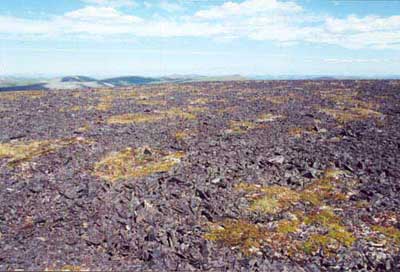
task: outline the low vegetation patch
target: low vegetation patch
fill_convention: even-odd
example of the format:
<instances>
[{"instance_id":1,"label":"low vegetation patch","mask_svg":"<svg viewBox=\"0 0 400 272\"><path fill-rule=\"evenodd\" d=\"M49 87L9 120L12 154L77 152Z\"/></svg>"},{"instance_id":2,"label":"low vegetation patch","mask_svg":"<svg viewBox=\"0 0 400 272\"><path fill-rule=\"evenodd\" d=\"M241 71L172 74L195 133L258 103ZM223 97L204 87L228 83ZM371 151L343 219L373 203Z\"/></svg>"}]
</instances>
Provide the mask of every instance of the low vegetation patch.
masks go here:
<instances>
[{"instance_id":1,"label":"low vegetation patch","mask_svg":"<svg viewBox=\"0 0 400 272\"><path fill-rule=\"evenodd\" d=\"M1 99L8 100L16 100L24 98L27 99L34 99L38 98L43 97L45 93L41 91L16 91L12 92L1 92L0 95L0 101Z\"/></svg>"},{"instance_id":2,"label":"low vegetation patch","mask_svg":"<svg viewBox=\"0 0 400 272\"><path fill-rule=\"evenodd\" d=\"M370 118L379 118L383 116L382 114L376 111L370 109L364 108L345 108L341 109L323 109L320 111L332 117L340 123L346 123L352 121L358 121Z\"/></svg>"},{"instance_id":3,"label":"low vegetation patch","mask_svg":"<svg viewBox=\"0 0 400 272\"><path fill-rule=\"evenodd\" d=\"M274 104L281 104L286 103L290 101L290 96L266 96L268 97L264 97L263 99L270 102Z\"/></svg>"},{"instance_id":4,"label":"low vegetation patch","mask_svg":"<svg viewBox=\"0 0 400 272\"><path fill-rule=\"evenodd\" d=\"M231 121L229 124L229 130L228 128L225 132L229 134L242 134L257 127L257 124L253 122L249 121Z\"/></svg>"},{"instance_id":5,"label":"low vegetation patch","mask_svg":"<svg viewBox=\"0 0 400 272\"><path fill-rule=\"evenodd\" d=\"M59 150L70 145L80 143L91 143L83 138L79 137L74 138L58 139L54 140L32 141L26 142L4 143L0 144L0 159L6 158L9 166L17 166L24 162L30 161L33 159Z\"/></svg>"},{"instance_id":6,"label":"low vegetation patch","mask_svg":"<svg viewBox=\"0 0 400 272\"><path fill-rule=\"evenodd\" d=\"M236 247L243 251L247 256L259 250L260 247L265 238L263 231L256 225L247 221L243 220L225 220L217 226L212 227L210 232L206 234L205 238L211 241L215 241L220 243L225 246Z\"/></svg>"},{"instance_id":7,"label":"low vegetation patch","mask_svg":"<svg viewBox=\"0 0 400 272\"><path fill-rule=\"evenodd\" d=\"M376 225L372 227L373 230L378 232L384 235L388 238L392 240L395 244L400 245L400 230L397 228L393 226L382 226Z\"/></svg>"},{"instance_id":8,"label":"low vegetation patch","mask_svg":"<svg viewBox=\"0 0 400 272\"><path fill-rule=\"evenodd\" d=\"M204 105L209 103L209 99L205 98L196 98L198 99L193 99L188 102L192 105Z\"/></svg>"},{"instance_id":9,"label":"low vegetation patch","mask_svg":"<svg viewBox=\"0 0 400 272\"><path fill-rule=\"evenodd\" d=\"M316 180L302 190L298 191L293 190L287 187L274 185L270 186L261 186L243 183L239 183L235 188L238 190L247 192L247 196L251 201L250 209L267 213L274 214L286 209L300 202L309 205L318 206L323 204L328 201L342 201L347 199L347 196L340 191L337 187L337 183L340 182L339 177L343 176L343 171L336 169L326 169L322 178Z\"/></svg>"},{"instance_id":10,"label":"low vegetation patch","mask_svg":"<svg viewBox=\"0 0 400 272\"><path fill-rule=\"evenodd\" d=\"M181 152L167 153L152 149L148 147L136 148L138 149L127 148L118 152L113 152L104 157L101 161L95 164L94 171L95 175L100 177L110 182L132 178L144 177L156 173L171 171L172 167L179 163L184 154Z\"/></svg>"},{"instance_id":11,"label":"low vegetation patch","mask_svg":"<svg viewBox=\"0 0 400 272\"><path fill-rule=\"evenodd\" d=\"M246 198L250 200L249 210L274 215L286 215L286 219L281 219L276 222L273 228L265 228L261 229L256 225L248 221L234 221L222 222L222 227L212 229L206 238L213 241L217 241L225 245L239 247L246 254L257 252L260 247L269 246L289 257L302 253L312 255L321 250L328 254L336 253L341 247L350 247L356 239L353 233L349 231L342 221L341 217L335 213L328 203L336 204L348 198L337 187L344 172L337 169L327 169L324 173L322 178L318 179L301 190L293 190L287 187L274 185L270 186L263 186L245 183L239 183L235 189L246 193ZM242 239L247 242L241 243L236 239L231 240L231 237L243 237L240 235L249 235ZM304 212L298 205L307 207Z\"/></svg>"},{"instance_id":12,"label":"low vegetation patch","mask_svg":"<svg viewBox=\"0 0 400 272\"><path fill-rule=\"evenodd\" d=\"M71 272L90 271L89 269L82 266L70 265L65 265L60 268L48 268L43 271L56 271L67 272Z\"/></svg>"},{"instance_id":13,"label":"low vegetation patch","mask_svg":"<svg viewBox=\"0 0 400 272\"><path fill-rule=\"evenodd\" d=\"M322 97L331 101L335 103L335 108L326 108L319 110L322 112L332 117L340 123L346 123L352 121L358 121L370 118L379 118L383 116L383 114L377 111L378 105L375 103L364 101L357 98L358 92L351 92L351 89L346 91L336 91L324 93L323 92Z\"/></svg>"},{"instance_id":14,"label":"low vegetation patch","mask_svg":"<svg viewBox=\"0 0 400 272\"><path fill-rule=\"evenodd\" d=\"M192 120L196 118L195 114L181 110L177 108L172 108L165 111L160 111L152 113L146 114L143 113L127 114L113 116L108 119L108 124L125 124L136 123L153 122L157 122L164 119L173 118L179 118L183 119Z\"/></svg>"},{"instance_id":15,"label":"low vegetation patch","mask_svg":"<svg viewBox=\"0 0 400 272\"><path fill-rule=\"evenodd\" d=\"M303 220L306 225L311 225L317 227L321 227L321 232L316 234L311 234L308 238L303 244L303 248L306 253L311 254L316 254L319 250L323 250L325 253L329 254L337 252L341 246L349 247L354 243L356 239L352 233L348 231L342 223L341 218L336 215L330 208L326 207L323 209L319 209L307 215Z\"/></svg>"},{"instance_id":16,"label":"low vegetation patch","mask_svg":"<svg viewBox=\"0 0 400 272\"><path fill-rule=\"evenodd\" d=\"M283 116L279 115L274 115L270 113L268 113L260 115L258 119L257 118L257 122L270 122L278 120L283 118Z\"/></svg>"},{"instance_id":17,"label":"low vegetation patch","mask_svg":"<svg viewBox=\"0 0 400 272\"><path fill-rule=\"evenodd\" d=\"M185 140L190 138L194 136L197 132L195 130L191 129L187 129L180 131L176 131L173 136L174 136L176 140Z\"/></svg>"},{"instance_id":18,"label":"low vegetation patch","mask_svg":"<svg viewBox=\"0 0 400 272\"><path fill-rule=\"evenodd\" d=\"M293 127L289 128L288 133L288 135L293 136L291 137L299 138L303 136L304 135L314 135L318 133L318 132L314 126L308 126L304 127Z\"/></svg>"},{"instance_id":19,"label":"low vegetation patch","mask_svg":"<svg viewBox=\"0 0 400 272\"><path fill-rule=\"evenodd\" d=\"M164 119L164 116L157 114L148 114L138 113L136 114L127 114L112 116L107 120L108 124L123 124L152 122L156 122L161 120Z\"/></svg>"},{"instance_id":20,"label":"low vegetation patch","mask_svg":"<svg viewBox=\"0 0 400 272\"><path fill-rule=\"evenodd\" d=\"M136 103L141 105L152 106L166 106L167 102L166 100L153 100L147 99L143 99L141 100L137 100Z\"/></svg>"},{"instance_id":21,"label":"low vegetation patch","mask_svg":"<svg viewBox=\"0 0 400 272\"><path fill-rule=\"evenodd\" d=\"M270 214L275 214L283 210L287 209L298 202L300 198L299 193L286 187L280 186L270 186L261 188L256 192L262 194L262 197L254 193L248 197L253 199L251 204L250 209L254 211L258 211Z\"/></svg>"}]
</instances>

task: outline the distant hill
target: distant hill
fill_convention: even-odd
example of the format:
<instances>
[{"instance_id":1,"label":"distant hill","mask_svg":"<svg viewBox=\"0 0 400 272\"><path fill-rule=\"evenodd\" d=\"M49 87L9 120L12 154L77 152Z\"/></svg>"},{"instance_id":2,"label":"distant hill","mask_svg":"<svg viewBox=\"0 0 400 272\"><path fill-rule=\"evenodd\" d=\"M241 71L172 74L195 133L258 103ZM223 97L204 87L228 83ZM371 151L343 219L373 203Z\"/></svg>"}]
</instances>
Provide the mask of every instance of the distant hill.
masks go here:
<instances>
[{"instance_id":1,"label":"distant hill","mask_svg":"<svg viewBox=\"0 0 400 272\"><path fill-rule=\"evenodd\" d=\"M116 87L120 87L127 86L136 85L147 84L151 83L160 82L160 79L156 78L145 77L135 76L125 76L121 77L118 77L101 80L98 82L109 84Z\"/></svg>"},{"instance_id":2,"label":"distant hill","mask_svg":"<svg viewBox=\"0 0 400 272\"><path fill-rule=\"evenodd\" d=\"M91 77L76 75L74 76L68 76L59 78L43 79L22 79L15 78L11 81L2 80L0 87L0 91L6 91L52 89L56 90L69 89L84 89L112 87L125 87L139 85L163 83L203 82L210 81L219 81L248 80L244 77L239 75L213 76L189 75L173 75L160 77L125 76L103 79L99 80Z\"/></svg>"},{"instance_id":3,"label":"distant hill","mask_svg":"<svg viewBox=\"0 0 400 272\"><path fill-rule=\"evenodd\" d=\"M198 82L215 81L240 81L247 80L249 79L245 77L240 75L226 75L224 76L199 76L194 78L188 79L188 81L193 82Z\"/></svg>"},{"instance_id":4,"label":"distant hill","mask_svg":"<svg viewBox=\"0 0 400 272\"><path fill-rule=\"evenodd\" d=\"M33 84L29 85L13 86L4 87L0 87L0 92L3 91L16 91L33 90L39 90L48 89L43 85L45 84Z\"/></svg>"},{"instance_id":5,"label":"distant hill","mask_svg":"<svg viewBox=\"0 0 400 272\"><path fill-rule=\"evenodd\" d=\"M61 78L61 82L93 82L98 80L96 79L84 76L69 76Z\"/></svg>"}]
</instances>

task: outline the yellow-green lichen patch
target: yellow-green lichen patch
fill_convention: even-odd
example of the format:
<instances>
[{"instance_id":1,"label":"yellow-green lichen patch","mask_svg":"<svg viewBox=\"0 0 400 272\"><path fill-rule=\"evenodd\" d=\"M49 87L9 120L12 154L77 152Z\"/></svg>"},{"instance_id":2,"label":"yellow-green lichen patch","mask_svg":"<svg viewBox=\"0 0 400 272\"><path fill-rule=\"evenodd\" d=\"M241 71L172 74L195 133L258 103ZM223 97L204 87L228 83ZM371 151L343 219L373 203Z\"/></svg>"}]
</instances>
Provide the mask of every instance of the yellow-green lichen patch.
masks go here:
<instances>
[{"instance_id":1,"label":"yellow-green lichen patch","mask_svg":"<svg viewBox=\"0 0 400 272\"><path fill-rule=\"evenodd\" d=\"M54 271L71 272L90 271L89 269L82 266L70 265L65 265L60 268L47 268L43 271Z\"/></svg>"},{"instance_id":2,"label":"yellow-green lichen patch","mask_svg":"<svg viewBox=\"0 0 400 272\"><path fill-rule=\"evenodd\" d=\"M337 121L340 123L346 123L351 121L355 121L364 120L370 118L379 118L383 116L381 113L367 108L363 108L356 107L352 108L332 109L325 109L319 110L322 112L332 117Z\"/></svg>"},{"instance_id":3,"label":"yellow-green lichen patch","mask_svg":"<svg viewBox=\"0 0 400 272\"><path fill-rule=\"evenodd\" d=\"M304 135L306 134L309 135L313 135L317 134L317 130L313 126L309 126L307 127L293 127L289 128L288 132L288 136L289 135L293 137L299 138Z\"/></svg>"},{"instance_id":4,"label":"yellow-green lichen patch","mask_svg":"<svg viewBox=\"0 0 400 272\"><path fill-rule=\"evenodd\" d=\"M246 254L250 254L258 251L262 243L265 238L264 234L260 227L244 220L226 220L218 224L221 226L215 226L205 235L205 239L218 242L225 246L236 247L243 251Z\"/></svg>"},{"instance_id":5,"label":"yellow-green lichen patch","mask_svg":"<svg viewBox=\"0 0 400 272\"><path fill-rule=\"evenodd\" d=\"M205 98L196 98L198 99L193 99L189 101L189 104L192 105L204 105L208 103L209 103L209 99Z\"/></svg>"},{"instance_id":6,"label":"yellow-green lichen patch","mask_svg":"<svg viewBox=\"0 0 400 272\"><path fill-rule=\"evenodd\" d=\"M113 116L110 117L107 122L109 124L123 124L138 123L157 122L164 119L179 118L188 120L192 120L196 118L196 115L186 111L176 108L172 108L165 111L159 111L152 113L145 114L143 113L131 113Z\"/></svg>"},{"instance_id":7,"label":"yellow-green lichen patch","mask_svg":"<svg viewBox=\"0 0 400 272\"><path fill-rule=\"evenodd\" d=\"M107 111L111 109L112 108L112 104L110 103L105 102L101 102L95 106L94 109L98 111Z\"/></svg>"},{"instance_id":8,"label":"yellow-green lichen patch","mask_svg":"<svg viewBox=\"0 0 400 272\"><path fill-rule=\"evenodd\" d=\"M370 109L374 109L378 107L375 103L369 102L364 101L356 98L358 94L357 92L346 92L348 93L338 92L340 93L335 93L327 94L323 95L323 97L328 99L335 103L337 107L345 108L343 107L352 108L359 108Z\"/></svg>"},{"instance_id":9,"label":"yellow-green lichen patch","mask_svg":"<svg viewBox=\"0 0 400 272\"><path fill-rule=\"evenodd\" d=\"M254 211L258 211L270 214L274 214L286 209L297 203L300 199L299 193L286 187L280 186L274 186L258 187L249 185L239 184L236 188L239 190L243 190L249 193L248 197L252 200L251 202L250 209Z\"/></svg>"},{"instance_id":10,"label":"yellow-green lichen patch","mask_svg":"<svg viewBox=\"0 0 400 272\"><path fill-rule=\"evenodd\" d=\"M293 190L287 187L281 186L261 186L253 184L240 183L234 188L244 191L248 193L247 197L253 201L249 209L271 213L275 213L295 205L300 202L314 206L318 206L323 204L328 201L333 202L337 202L346 200L347 196L341 192L337 185L341 182L337 178L343 174L342 170L334 169L327 169L324 173L323 177L314 181L303 189L298 191Z\"/></svg>"},{"instance_id":11,"label":"yellow-green lichen patch","mask_svg":"<svg viewBox=\"0 0 400 272\"><path fill-rule=\"evenodd\" d=\"M192 120L196 119L196 115L192 113L187 110L183 110L178 108L171 108L167 110L159 113L167 118L179 118L183 119Z\"/></svg>"},{"instance_id":12,"label":"yellow-green lichen patch","mask_svg":"<svg viewBox=\"0 0 400 272\"><path fill-rule=\"evenodd\" d=\"M322 250L326 254L332 256L340 249L344 247L351 247L356 240L355 234L347 228L342 217L334 212L334 208L326 205L340 205L347 197L340 191L341 178L344 177L344 172L338 169L330 168L324 171L323 176L301 190L294 190L287 187L274 185L270 186L263 186L255 184L244 183L240 183L235 186L235 190L247 193L244 196L250 201L248 211L267 214L285 218L277 221L269 227L263 229L262 236L258 241L258 247L262 248L267 246L286 257L303 259L308 254L312 255ZM246 223L251 225L251 221Z\"/></svg>"},{"instance_id":13,"label":"yellow-green lichen patch","mask_svg":"<svg viewBox=\"0 0 400 272\"><path fill-rule=\"evenodd\" d=\"M303 220L305 224L309 225L313 225L317 227L322 227L323 231L320 233L312 233L304 243L303 246L304 251L308 254L314 254L321 250L328 254L336 252L341 246L350 247L357 240L352 233L348 231L341 221L342 221L340 217L335 214L330 208L324 206L324 209L319 209L307 215Z\"/></svg>"},{"instance_id":14,"label":"yellow-green lichen patch","mask_svg":"<svg viewBox=\"0 0 400 272\"><path fill-rule=\"evenodd\" d=\"M76 105L75 106L60 108L60 110L58 111L63 112L69 112L80 111L84 108L82 106Z\"/></svg>"},{"instance_id":15,"label":"yellow-green lichen patch","mask_svg":"<svg viewBox=\"0 0 400 272\"><path fill-rule=\"evenodd\" d=\"M165 106L167 105L167 101L165 100L146 99L140 99L142 100L138 100L134 103L141 105L150 106Z\"/></svg>"},{"instance_id":16,"label":"yellow-green lichen patch","mask_svg":"<svg viewBox=\"0 0 400 272\"><path fill-rule=\"evenodd\" d=\"M399 245L400 245L400 230L397 228L393 226L382 226L376 225L372 227L373 230L383 234L384 235L390 239L395 243Z\"/></svg>"},{"instance_id":17,"label":"yellow-green lichen patch","mask_svg":"<svg viewBox=\"0 0 400 272\"><path fill-rule=\"evenodd\" d=\"M89 106L86 108L87 110L106 111L110 110L112 108L112 104L114 100L116 95L120 95L118 94L107 94L109 95L103 94L104 95L100 97L99 102L97 105L93 106Z\"/></svg>"},{"instance_id":18,"label":"yellow-green lichen patch","mask_svg":"<svg viewBox=\"0 0 400 272\"><path fill-rule=\"evenodd\" d=\"M77 129L77 131L81 132L85 132L89 130L91 128L89 124L87 123L85 123L85 124Z\"/></svg>"},{"instance_id":19,"label":"yellow-green lichen patch","mask_svg":"<svg viewBox=\"0 0 400 272\"><path fill-rule=\"evenodd\" d=\"M303 189L301 193L300 199L305 202L314 205L321 205L325 201L340 201L345 200L348 198L336 188L336 182L334 179L325 177L315 181Z\"/></svg>"},{"instance_id":20,"label":"yellow-green lichen patch","mask_svg":"<svg viewBox=\"0 0 400 272\"><path fill-rule=\"evenodd\" d=\"M324 171L324 178L333 179L337 179L345 174L345 171L339 169L333 168L329 168Z\"/></svg>"},{"instance_id":21,"label":"yellow-green lichen patch","mask_svg":"<svg viewBox=\"0 0 400 272\"><path fill-rule=\"evenodd\" d=\"M278 120L283 118L283 116L281 115L274 115L270 113L268 113L260 115L258 119L257 118L257 122L270 122Z\"/></svg>"},{"instance_id":22,"label":"yellow-green lichen patch","mask_svg":"<svg viewBox=\"0 0 400 272\"><path fill-rule=\"evenodd\" d=\"M26 142L4 143L0 144L0 159L6 158L9 166L16 166L24 162L30 161L35 158L41 156L51 153L70 145L80 143L90 143L90 142L80 137L74 137L76 138L57 139L53 140L33 141Z\"/></svg>"},{"instance_id":23,"label":"yellow-green lichen patch","mask_svg":"<svg viewBox=\"0 0 400 272\"><path fill-rule=\"evenodd\" d=\"M285 219L279 221L276 226L276 232L283 234L295 233L295 232L299 231L299 230L301 223L298 219L294 219L290 220Z\"/></svg>"},{"instance_id":24,"label":"yellow-green lichen patch","mask_svg":"<svg viewBox=\"0 0 400 272\"><path fill-rule=\"evenodd\" d=\"M94 174L110 182L113 182L130 178L144 177L156 173L171 171L172 167L179 163L181 159L184 155L183 152L166 153L158 150L154 150L147 147L134 149L128 148L118 152L112 152L106 156L99 162L94 165Z\"/></svg>"},{"instance_id":25,"label":"yellow-green lichen patch","mask_svg":"<svg viewBox=\"0 0 400 272\"><path fill-rule=\"evenodd\" d=\"M194 106L189 105L187 108L187 111L191 113L200 113L205 112L209 109L208 108L203 106L204 107Z\"/></svg>"},{"instance_id":26,"label":"yellow-green lichen patch","mask_svg":"<svg viewBox=\"0 0 400 272\"><path fill-rule=\"evenodd\" d=\"M290 101L290 97L288 96L267 96L269 97L264 97L263 99L274 104L281 104L286 103Z\"/></svg>"},{"instance_id":27,"label":"yellow-green lichen patch","mask_svg":"<svg viewBox=\"0 0 400 272\"><path fill-rule=\"evenodd\" d=\"M236 111L240 110L240 107L238 106L230 106L232 107L227 106L229 107L224 107L217 110L217 112L222 114L227 113L227 114L236 112Z\"/></svg>"},{"instance_id":28,"label":"yellow-green lichen patch","mask_svg":"<svg viewBox=\"0 0 400 272\"><path fill-rule=\"evenodd\" d=\"M257 127L256 123L254 123L250 121L231 121L229 125L229 130L228 128L225 132L229 134L242 134Z\"/></svg>"},{"instance_id":29,"label":"yellow-green lichen patch","mask_svg":"<svg viewBox=\"0 0 400 272\"><path fill-rule=\"evenodd\" d=\"M188 139L196 135L196 131L194 130L188 129L184 129L186 130L177 131L173 134L174 138L179 141Z\"/></svg>"},{"instance_id":30,"label":"yellow-green lichen patch","mask_svg":"<svg viewBox=\"0 0 400 272\"><path fill-rule=\"evenodd\" d=\"M161 120L165 117L164 116L159 114L149 114L138 113L134 114L125 114L113 116L110 117L107 121L108 124L124 124L139 123L156 122Z\"/></svg>"},{"instance_id":31,"label":"yellow-green lichen patch","mask_svg":"<svg viewBox=\"0 0 400 272\"><path fill-rule=\"evenodd\" d=\"M5 100L15 100L24 98L33 99L39 98L43 96L44 96L45 93L41 91L16 91L12 92L4 92L0 93L0 100L4 99Z\"/></svg>"}]
</instances>

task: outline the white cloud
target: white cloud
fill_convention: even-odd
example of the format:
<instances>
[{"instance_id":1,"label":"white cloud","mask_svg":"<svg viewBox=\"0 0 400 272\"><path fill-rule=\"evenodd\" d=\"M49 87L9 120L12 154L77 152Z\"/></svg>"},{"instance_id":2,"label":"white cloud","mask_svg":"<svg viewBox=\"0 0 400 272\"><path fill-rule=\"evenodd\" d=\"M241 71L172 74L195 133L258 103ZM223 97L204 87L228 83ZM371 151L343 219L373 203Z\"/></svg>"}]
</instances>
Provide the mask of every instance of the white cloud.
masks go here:
<instances>
[{"instance_id":1,"label":"white cloud","mask_svg":"<svg viewBox=\"0 0 400 272\"><path fill-rule=\"evenodd\" d=\"M163 1L160 1L159 6L160 8L169 12L179 12L184 10L185 8L181 5L178 3L165 0L161 0Z\"/></svg>"},{"instance_id":2,"label":"white cloud","mask_svg":"<svg viewBox=\"0 0 400 272\"><path fill-rule=\"evenodd\" d=\"M275 0L248 0L240 3L232 2L226 2L219 6L215 6L205 10L201 10L195 13L195 17L206 19L221 19L234 16L250 16L268 12L277 12L281 11L286 12L298 12L302 10L302 7L293 2L283 2Z\"/></svg>"},{"instance_id":3,"label":"white cloud","mask_svg":"<svg viewBox=\"0 0 400 272\"><path fill-rule=\"evenodd\" d=\"M332 58L328 59L324 59L323 61L327 63L337 64L352 63L372 63L387 62L387 60L379 59L352 59L354 58L348 59L343 59Z\"/></svg>"},{"instance_id":4,"label":"white cloud","mask_svg":"<svg viewBox=\"0 0 400 272\"><path fill-rule=\"evenodd\" d=\"M353 15L343 19L339 19L330 17L326 19L325 26L327 30L334 33L363 32L369 32L378 30L383 31L387 31L396 30L400 29L400 16L381 17L375 16L368 16L360 18Z\"/></svg>"},{"instance_id":5,"label":"white cloud","mask_svg":"<svg viewBox=\"0 0 400 272\"><path fill-rule=\"evenodd\" d=\"M135 2L131 0L80 0L83 1L85 3L92 5L106 6L113 7L132 7L136 6L136 2Z\"/></svg>"},{"instance_id":6,"label":"white cloud","mask_svg":"<svg viewBox=\"0 0 400 272\"><path fill-rule=\"evenodd\" d=\"M387 48L400 49L400 16L370 16L358 17L353 15L343 18L329 17L311 14L294 2L284 2L276 0L247 0L240 3L226 2L221 5L198 11L193 15L167 18L163 17L149 17L143 18L123 12L116 7L108 6L112 2L127 2L124 0L85 0L99 5L89 6L57 16L50 17L46 20L26 19L8 16L0 16L0 34L23 36L28 35L60 37L65 36L83 37L100 36L105 37L121 35L125 38L140 37L206 37L221 41L227 42L237 39L245 39L274 42L284 46L302 43L325 44L335 45L351 49L368 48L383 49ZM155 7L154 3L150 3Z\"/></svg>"},{"instance_id":7,"label":"white cloud","mask_svg":"<svg viewBox=\"0 0 400 272\"><path fill-rule=\"evenodd\" d=\"M123 14L114 8L110 7L93 7L89 6L81 9L66 13L62 18L67 20L72 19L70 20L87 21L91 21L102 24L108 22L114 24L118 24L125 23L127 24L132 23L136 23L142 21L139 17L128 15Z\"/></svg>"},{"instance_id":8,"label":"white cloud","mask_svg":"<svg viewBox=\"0 0 400 272\"><path fill-rule=\"evenodd\" d=\"M153 4L147 1L143 2L144 7L147 8L152 8L153 6Z\"/></svg>"}]
</instances>

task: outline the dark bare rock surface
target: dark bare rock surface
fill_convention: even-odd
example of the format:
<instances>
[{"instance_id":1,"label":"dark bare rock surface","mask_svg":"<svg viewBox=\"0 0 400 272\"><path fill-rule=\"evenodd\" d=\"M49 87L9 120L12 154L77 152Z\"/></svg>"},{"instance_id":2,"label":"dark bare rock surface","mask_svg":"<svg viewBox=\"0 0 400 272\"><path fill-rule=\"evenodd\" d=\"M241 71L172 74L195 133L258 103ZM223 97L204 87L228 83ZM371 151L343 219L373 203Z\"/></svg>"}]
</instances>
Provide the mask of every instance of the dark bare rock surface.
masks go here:
<instances>
[{"instance_id":1,"label":"dark bare rock surface","mask_svg":"<svg viewBox=\"0 0 400 272\"><path fill-rule=\"evenodd\" d=\"M130 88L77 91L57 91L3 92L0 96L0 270L57 270L252 271L400 271L400 81L251 81L153 85Z\"/></svg>"}]
</instances>

